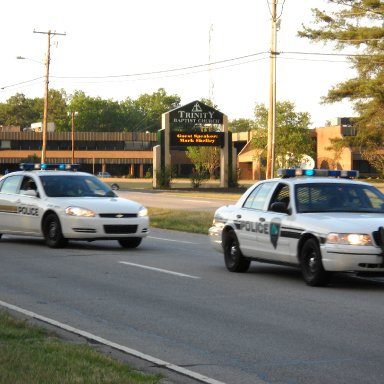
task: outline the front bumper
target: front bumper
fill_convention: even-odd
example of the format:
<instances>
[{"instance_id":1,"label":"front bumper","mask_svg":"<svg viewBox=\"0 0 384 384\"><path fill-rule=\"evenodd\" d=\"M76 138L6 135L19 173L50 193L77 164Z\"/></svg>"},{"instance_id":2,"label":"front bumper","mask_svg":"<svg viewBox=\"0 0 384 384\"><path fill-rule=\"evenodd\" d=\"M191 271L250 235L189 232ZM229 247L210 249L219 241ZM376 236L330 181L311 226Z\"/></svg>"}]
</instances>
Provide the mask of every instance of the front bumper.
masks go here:
<instances>
[{"instance_id":1,"label":"front bumper","mask_svg":"<svg viewBox=\"0 0 384 384\"><path fill-rule=\"evenodd\" d=\"M210 242L212 247L217 251L221 253L223 253L222 242L222 229L215 226L213 226L209 228L208 233Z\"/></svg>"},{"instance_id":2,"label":"front bumper","mask_svg":"<svg viewBox=\"0 0 384 384\"><path fill-rule=\"evenodd\" d=\"M101 239L117 239L131 237L144 237L148 235L149 231L149 217L125 218L111 218L89 217L80 217L66 216L61 218L61 221L63 236L68 239L88 239L92 240Z\"/></svg>"},{"instance_id":3,"label":"front bumper","mask_svg":"<svg viewBox=\"0 0 384 384\"><path fill-rule=\"evenodd\" d=\"M345 271L368 272L384 272L384 252L381 248L372 246L342 246L330 245L328 244L322 248L322 262L325 270L330 271Z\"/></svg>"}]
</instances>

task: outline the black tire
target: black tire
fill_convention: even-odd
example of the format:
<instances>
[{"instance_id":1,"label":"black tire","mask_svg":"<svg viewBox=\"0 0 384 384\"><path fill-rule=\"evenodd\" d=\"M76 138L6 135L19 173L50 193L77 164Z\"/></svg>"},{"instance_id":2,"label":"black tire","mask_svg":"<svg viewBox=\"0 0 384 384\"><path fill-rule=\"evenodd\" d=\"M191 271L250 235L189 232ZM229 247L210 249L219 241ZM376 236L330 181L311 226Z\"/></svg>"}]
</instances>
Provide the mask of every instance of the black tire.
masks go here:
<instances>
[{"instance_id":1,"label":"black tire","mask_svg":"<svg viewBox=\"0 0 384 384\"><path fill-rule=\"evenodd\" d=\"M320 249L317 241L313 238L307 240L304 244L302 248L300 258L300 262L303 278L307 285L312 286L326 286L330 281L332 276L332 272L325 271L322 262Z\"/></svg>"},{"instance_id":2,"label":"black tire","mask_svg":"<svg viewBox=\"0 0 384 384\"><path fill-rule=\"evenodd\" d=\"M141 244L142 238L138 237L139 238L131 238L119 239L118 241L121 247L129 249L135 248L139 246Z\"/></svg>"},{"instance_id":3,"label":"black tire","mask_svg":"<svg viewBox=\"0 0 384 384\"><path fill-rule=\"evenodd\" d=\"M57 215L53 213L49 213L45 218L43 224L43 232L45 241L47 245L51 248L61 248L65 246L69 241L63 236L60 221Z\"/></svg>"},{"instance_id":4,"label":"black tire","mask_svg":"<svg viewBox=\"0 0 384 384\"><path fill-rule=\"evenodd\" d=\"M226 267L229 271L243 273L247 271L250 265L250 260L245 258L242 253L240 249L238 240L235 232L232 230L225 235L224 242L224 259Z\"/></svg>"}]
</instances>

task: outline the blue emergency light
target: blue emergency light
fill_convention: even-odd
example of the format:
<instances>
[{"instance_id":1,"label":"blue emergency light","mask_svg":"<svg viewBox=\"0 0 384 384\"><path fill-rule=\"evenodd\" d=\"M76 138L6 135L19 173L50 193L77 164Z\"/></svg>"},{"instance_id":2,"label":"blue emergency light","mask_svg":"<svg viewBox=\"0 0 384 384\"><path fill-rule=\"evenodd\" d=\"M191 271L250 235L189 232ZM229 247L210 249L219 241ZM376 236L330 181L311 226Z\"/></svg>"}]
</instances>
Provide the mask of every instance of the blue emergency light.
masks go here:
<instances>
[{"instance_id":1,"label":"blue emergency light","mask_svg":"<svg viewBox=\"0 0 384 384\"><path fill-rule=\"evenodd\" d=\"M42 163L44 164L30 163L21 163L19 167L22 170L28 171L35 170L57 170L74 171L78 171L80 168L80 164L50 164Z\"/></svg>"},{"instance_id":2,"label":"blue emergency light","mask_svg":"<svg viewBox=\"0 0 384 384\"><path fill-rule=\"evenodd\" d=\"M286 178L301 176L320 177L326 177L347 178L356 178L359 176L359 172L355 170L338 170L316 169L309 169L291 168L286 169L280 169L276 172L279 177Z\"/></svg>"}]
</instances>

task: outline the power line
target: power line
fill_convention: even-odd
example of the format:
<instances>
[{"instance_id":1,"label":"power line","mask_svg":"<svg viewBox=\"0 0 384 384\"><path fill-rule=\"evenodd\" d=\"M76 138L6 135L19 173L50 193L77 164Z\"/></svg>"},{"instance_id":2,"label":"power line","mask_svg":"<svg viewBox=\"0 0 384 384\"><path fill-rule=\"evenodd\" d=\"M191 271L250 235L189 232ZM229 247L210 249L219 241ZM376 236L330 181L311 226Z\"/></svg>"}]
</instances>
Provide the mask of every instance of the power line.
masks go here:
<instances>
[{"instance_id":1,"label":"power line","mask_svg":"<svg viewBox=\"0 0 384 384\"><path fill-rule=\"evenodd\" d=\"M227 59L210 63L200 64L196 65L177 68L155 71L138 73L128 74L115 75L93 76L55 76L56 78L67 79L75 79L79 78L84 79L90 78L89 79L118 78L125 77L134 77L152 75L169 73L170 72L174 72L186 70L195 69L203 67L207 67L224 63L240 60L269 53L270 52L260 52L252 54L246 55L234 58Z\"/></svg>"},{"instance_id":2,"label":"power line","mask_svg":"<svg viewBox=\"0 0 384 384\"><path fill-rule=\"evenodd\" d=\"M33 79L17 83L14 84L1 87L1 90L4 90L8 88L24 84L34 82L32 81L40 80L44 78L44 76L43 76Z\"/></svg>"},{"instance_id":3,"label":"power line","mask_svg":"<svg viewBox=\"0 0 384 384\"><path fill-rule=\"evenodd\" d=\"M138 73L115 75L93 76L58 76L50 75L50 79L79 80L98 80L119 79L120 81L124 78L136 78L135 81L140 81L178 76L185 76L197 73L204 72L211 70L217 70L242 65L261 60L265 60L267 57L257 59L258 56L270 54L270 52L264 51L218 61L210 63L163 70ZM278 52L279 60L284 59L283 55L314 56L339 57L375 57L375 55L363 54L334 53L314 52L288 51ZM43 77L40 77L4 86L0 88L2 92L7 89L39 80L43 79ZM305 60L315 62L320 60L314 59L306 59ZM254 58L251 60L241 61L248 58ZM188 72L180 73L180 72L188 70ZM289 59L295 60L293 57ZM328 61L332 63L336 61ZM304 60L304 59L295 59L298 60Z\"/></svg>"}]
</instances>

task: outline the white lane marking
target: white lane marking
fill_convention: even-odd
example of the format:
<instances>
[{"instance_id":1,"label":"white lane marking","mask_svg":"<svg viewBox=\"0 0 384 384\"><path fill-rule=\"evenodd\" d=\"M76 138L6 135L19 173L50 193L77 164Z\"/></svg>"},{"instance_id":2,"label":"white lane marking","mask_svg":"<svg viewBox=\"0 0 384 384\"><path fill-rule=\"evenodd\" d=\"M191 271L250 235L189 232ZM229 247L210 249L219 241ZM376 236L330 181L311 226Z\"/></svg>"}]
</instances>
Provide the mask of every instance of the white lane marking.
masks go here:
<instances>
[{"instance_id":1,"label":"white lane marking","mask_svg":"<svg viewBox=\"0 0 384 384\"><path fill-rule=\"evenodd\" d=\"M128 265L145 269L147 269L163 273L174 275L182 277L186 277L194 279L200 279L200 277L189 275L181 273L163 269L159 268L152 267L134 263L122 261L119 262L119 263Z\"/></svg>"},{"instance_id":2,"label":"white lane marking","mask_svg":"<svg viewBox=\"0 0 384 384\"><path fill-rule=\"evenodd\" d=\"M200 374L149 355L113 342L90 333L73 327L68 325L35 313L2 301L0 301L0 305L9 309L39 320L83 337L111 347L124 352L152 363L182 374L189 377L199 380L204 383L209 384L226 384L224 383Z\"/></svg>"},{"instance_id":3,"label":"white lane marking","mask_svg":"<svg viewBox=\"0 0 384 384\"><path fill-rule=\"evenodd\" d=\"M203 200L193 199L195 200L191 199L182 199L182 201L189 202L197 203L195 202L202 203L206 203L208 204L213 202L211 201Z\"/></svg>"},{"instance_id":4,"label":"white lane marking","mask_svg":"<svg viewBox=\"0 0 384 384\"><path fill-rule=\"evenodd\" d=\"M176 242L188 244L195 244L194 242L186 241L177 240L173 239L161 238L150 236L147 237L149 238L159 240L167 241L172 242Z\"/></svg>"}]
</instances>

